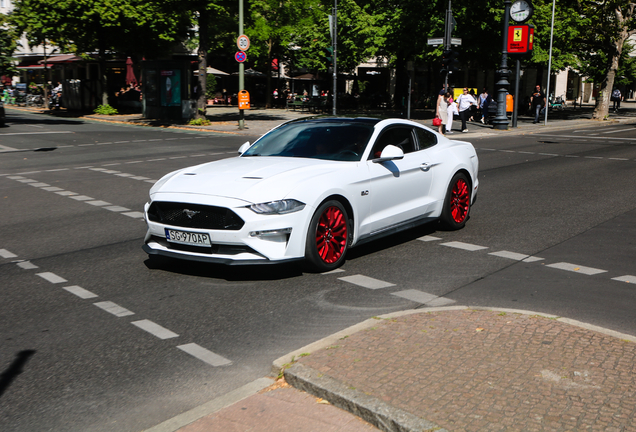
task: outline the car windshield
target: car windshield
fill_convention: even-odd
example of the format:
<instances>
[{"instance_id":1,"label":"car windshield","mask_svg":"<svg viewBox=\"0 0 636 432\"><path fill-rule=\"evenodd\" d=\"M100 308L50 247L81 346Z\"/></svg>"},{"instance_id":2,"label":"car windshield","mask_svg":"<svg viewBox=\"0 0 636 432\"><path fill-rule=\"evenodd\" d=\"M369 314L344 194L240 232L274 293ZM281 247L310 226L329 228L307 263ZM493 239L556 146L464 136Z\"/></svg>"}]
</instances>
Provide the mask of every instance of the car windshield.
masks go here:
<instances>
[{"instance_id":1,"label":"car windshield","mask_svg":"<svg viewBox=\"0 0 636 432\"><path fill-rule=\"evenodd\" d=\"M269 132L253 144L242 156L275 156L313 158L338 161L360 161L365 148L373 132L374 122L329 120L319 120L315 121L307 121L291 122Z\"/></svg>"}]
</instances>

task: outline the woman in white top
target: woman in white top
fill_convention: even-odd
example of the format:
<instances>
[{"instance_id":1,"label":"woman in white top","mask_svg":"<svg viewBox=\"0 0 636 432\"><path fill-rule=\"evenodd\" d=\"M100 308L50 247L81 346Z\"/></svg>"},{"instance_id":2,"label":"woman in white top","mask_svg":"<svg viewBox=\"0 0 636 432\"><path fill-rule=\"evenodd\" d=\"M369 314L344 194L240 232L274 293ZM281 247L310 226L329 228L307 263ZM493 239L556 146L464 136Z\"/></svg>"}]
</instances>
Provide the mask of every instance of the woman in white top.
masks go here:
<instances>
[{"instance_id":1,"label":"woman in white top","mask_svg":"<svg viewBox=\"0 0 636 432\"><path fill-rule=\"evenodd\" d=\"M470 115L470 107L476 104L477 102L473 96L468 93L468 88L463 88L463 94L458 97L457 102L458 106L459 116L462 122L462 132L468 132L466 124L467 119Z\"/></svg>"},{"instance_id":2,"label":"woman in white top","mask_svg":"<svg viewBox=\"0 0 636 432\"><path fill-rule=\"evenodd\" d=\"M444 95L438 98L438 104L436 108L436 118L440 118L442 122L438 127L438 132L443 135L445 126L448 120L447 110L448 106L448 99L446 93Z\"/></svg>"}]
</instances>

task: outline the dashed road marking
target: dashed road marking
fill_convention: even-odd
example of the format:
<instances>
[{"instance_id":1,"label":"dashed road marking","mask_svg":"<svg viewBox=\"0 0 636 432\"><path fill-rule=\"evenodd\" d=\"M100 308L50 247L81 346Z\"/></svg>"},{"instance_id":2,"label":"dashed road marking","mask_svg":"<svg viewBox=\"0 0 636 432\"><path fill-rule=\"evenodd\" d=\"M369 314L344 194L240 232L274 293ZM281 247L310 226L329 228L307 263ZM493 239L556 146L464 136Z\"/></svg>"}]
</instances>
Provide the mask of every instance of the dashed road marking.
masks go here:
<instances>
[{"instance_id":1,"label":"dashed road marking","mask_svg":"<svg viewBox=\"0 0 636 432\"><path fill-rule=\"evenodd\" d=\"M636 276L630 275L624 275L626 276L616 277L611 279L614 280L629 283L636 283Z\"/></svg>"},{"instance_id":2,"label":"dashed road marking","mask_svg":"<svg viewBox=\"0 0 636 432\"><path fill-rule=\"evenodd\" d=\"M439 297L432 294L417 290L413 289L408 289L410 290L405 290L391 293L391 295L397 296L412 301L423 304L425 304Z\"/></svg>"},{"instance_id":3,"label":"dashed road marking","mask_svg":"<svg viewBox=\"0 0 636 432\"><path fill-rule=\"evenodd\" d=\"M58 187L52 186L48 187L44 187L42 188L43 190L52 192L63 191L64 189Z\"/></svg>"},{"instance_id":4,"label":"dashed road marking","mask_svg":"<svg viewBox=\"0 0 636 432\"><path fill-rule=\"evenodd\" d=\"M479 250L488 249L488 247L471 244L462 242L454 241L453 242L441 243L440 245L454 248L466 250L471 251L475 251Z\"/></svg>"},{"instance_id":5,"label":"dashed road marking","mask_svg":"<svg viewBox=\"0 0 636 432\"><path fill-rule=\"evenodd\" d=\"M229 360L202 347L195 343L191 343L189 344L181 345L177 346L177 348L215 367L220 366L229 365L233 363Z\"/></svg>"},{"instance_id":6,"label":"dashed road marking","mask_svg":"<svg viewBox=\"0 0 636 432\"><path fill-rule=\"evenodd\" d=\"M56 284L60 283L67 282L67 280L51 272L45 272L41 273L37 273L36 275L50 282L51 283Z\"/></svg>"},{"instance_id":7,"label":"dashed road marking","mask_svg":"<svg viewBox=\"0 0 636 432\"><path fill-rule=\"evenodd\" d=\"M167 339L172 338L180 336L179 335L151 321L146 319L130 323L144 330L160 339Z\"/></svg>"},{"instance_id":8,"label":"dashed road marking","mask_svg":"<svg viewBox=\"0 0 636 432\"><path fill-rule=\"evenodd\" d=\"M108 206L113 205L110 203L105 201L99 200L96 200L92 201L87 201L87 204L100 207L104 206Z\"/></svg>"},{"instance_id":9,"label":"dashed road marking","mask_svg":"<svg viewBox=\"0 0 636 432\"><path fill-rule=\"evenodd\" d=\"M70 198L71 198L78 201L85 201L94 200L94 198L88 196L82 195L78 195L74 196L70 196Z\"/></svg>"},{"instance_id":10,"label":"dashed road marking","mask_svg":"<svg viewBox=\"0 0 636 432\"><path fill-rule=\"evenodd\" d=\"M71 196L78 195L77 193L69 191L60 191L55 193L62 196Z\"/></svg>"},{"instance_id":11,"label":"dashed road marking","mask_svg":"<svg viewBox=\"0 0 636 432\"><path fill-rule=\"evenodd\" d=\"M5 249L0 249L0 257L7 259L10 258L14 258L18 256L9 251Z\"/></svg>"},{"instance_id":12,"label":"dashed road marking","mask_svg":"<svg viewBox=\"0 0 636 432\"><path fill-rule=\"evenodd\" d=\"M94 303L94 305L118 317L122 317L127 316L134 315L134 312L128 310L110 301L106 301L102 302Z\"/></svg>"},{"instance_id":13,"label":"dashed road marking","mask_svg":"<svg viewBox=\"0 0 636 432\"><path fill-rule=\"evenodd\" d=\"M391 283L379 280L369 277L362 275L355 275L339 278L340 280L370 289L378 289L390 287L396 285Z\"/></svg>"},{"instance_id":14,"label":"dashed road marking","mask_svg":"<svg viewBox=\"0 0 636 432\"><path fill-rule=\"evenodd\" d=\"M36 187L46 187L50 186L49 184L41 182L36 182L38 183L27 183L31 186Z\"/></svg>"},{"instance_id":15,"label":"dashed road marking","mask_svg":"<svg viewBox=\"0 0 636 432\"><path fill-rule=\"evenodd\" d=\"M593 275L608 272L604 270L572 264L571 263L559 262L561 263L549 264L545 267L549 267L569 271L589 275Z\"/></svg>"},{"instance_id":16,"label":"dashed road marking","mask_svg":"<svg viewBox=\"0 0 636 432\"><path fill-rule=\"evenodd\" d=\"M83 299L86 299L95 298L99 296L79 286L75 285L72 286L64 287L63 288L63 289Z\"/></svg>"},{"instance_id":17,"label":"dashed road marking","mask_svg":"<svg viewBox=\"0 0 636 432\"><path fill-rule=\"evenodd\" d=\"M436 237L428 235L419 238L416 240L425 241L423 242L438 241L443 239Z\"/></svg>"},{"instance_id":18,"label":"dashed road marking","mask_svg":"<svg viewBox=\"0 0 636 432\"><path fill-rule=\"evenodd\" d=\"M132 211L134 212L130 212L120 213L122 214L129 217L134 218L144 218L144 213L142 212L138 212Z\"/></svg>"},{"instance_id":19,"label":"dashed road marking","mask_svg":"<svg viewBox=\"0 0 636 432\"><path fill-rule=\"evenodd\" d=\"M529 257L528 255L507 251L497 251L499 252L493 252L488 254L491 255L500 257L521 261Z\"/></svg>"},{"instance_id":20,"label":"dashed road marking","mask_svg":"<svg viewBox=\"0 0 636 432\"><path fill-rule=\"evenodd\" d=\"M130 211L130 209L121 206L113 205L114 206L109 206L103 207L104 209L115 212L119 212Z\"/></svg>"},{"instance_id":21,"label":"dashed road marking","mask_svg":"<svg viewBox=\"0 0 636 432\"><path fill-rule=\"evenodd\" d=\"M26 270L39 268L38 266L34 264L29 261L20 261L16 263L18 267L19 267Z\"/></svg>"}]
</instances>

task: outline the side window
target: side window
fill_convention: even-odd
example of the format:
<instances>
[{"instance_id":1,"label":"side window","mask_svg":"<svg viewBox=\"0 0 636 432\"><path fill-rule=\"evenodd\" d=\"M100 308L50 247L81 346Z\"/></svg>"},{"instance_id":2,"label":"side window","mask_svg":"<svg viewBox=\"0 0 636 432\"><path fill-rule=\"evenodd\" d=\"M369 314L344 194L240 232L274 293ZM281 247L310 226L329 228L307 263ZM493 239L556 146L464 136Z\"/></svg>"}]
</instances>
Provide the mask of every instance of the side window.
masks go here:
<instances>
[{"instance_id":1,"label":"side window","mask_svg":"<svg viewBox=\"0 0 636 432\"><path fill-rule=\"evenodd\" d=\"M435 134L431 132L421 128L415 128L420 150L428 148L434 146L437 142L437 138Z\"/></svg>"},{"instance_id":2,"label":"side window","mask_svg":"<svg viewBox=\"0 0 636 432\"><path fill-rule=\"evenodd\" d=\"M393 145L402 149L405 154L415 151L415 144L412 132L412 128L408 127L395 127L383 131L376 141L369 157L371 159L379 157L383 149L388 145Z\"/></svg>"}]
</instances>

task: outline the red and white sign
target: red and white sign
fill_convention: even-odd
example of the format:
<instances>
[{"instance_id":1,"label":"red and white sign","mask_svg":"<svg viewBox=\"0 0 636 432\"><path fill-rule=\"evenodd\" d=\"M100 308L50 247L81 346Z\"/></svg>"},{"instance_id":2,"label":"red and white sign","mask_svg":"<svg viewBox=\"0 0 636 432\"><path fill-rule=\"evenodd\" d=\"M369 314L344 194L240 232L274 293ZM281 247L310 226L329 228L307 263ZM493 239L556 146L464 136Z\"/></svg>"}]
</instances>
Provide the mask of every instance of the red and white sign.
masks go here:
<instances>
[{"instance_id":1,"label":"red and white sign","mask_svg":"<svg viewBox=\"0 0 636 432\"><path fill-rule=\"evenodd\" d=\"M250 45L250 41L248 37L245 35L240 35L237 39L237 45L238 49L242 51L246 51L248 50Z\"/></svg>"},{"instance_id":2,"label":"red and white sign","mask_svg":"<svg viewBox=\"0 0 636 432\"><path fill-rule=\"evenodd\" d=\"M508 27L508 33L507 50L508 54L524 54L532 51L533 47L534 27L529 25L514 25Z\"/></svg>"}]
</instances>

